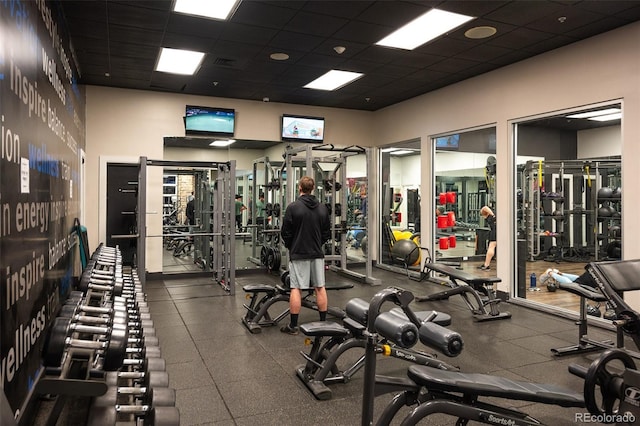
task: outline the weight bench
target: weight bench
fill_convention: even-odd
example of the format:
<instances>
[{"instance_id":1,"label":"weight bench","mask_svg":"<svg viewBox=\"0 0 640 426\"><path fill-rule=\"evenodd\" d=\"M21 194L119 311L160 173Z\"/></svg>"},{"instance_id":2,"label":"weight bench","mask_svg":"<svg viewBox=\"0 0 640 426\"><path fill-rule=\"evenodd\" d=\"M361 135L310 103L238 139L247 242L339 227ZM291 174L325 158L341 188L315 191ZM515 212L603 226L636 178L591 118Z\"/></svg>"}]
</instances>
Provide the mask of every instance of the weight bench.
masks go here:
<instances>
[{"instance_id":1,"label":"weight bench","mask_svg":"<svg viewBox=\"0 0 640 426\"><path fill-rule=\"evenodd\" d=\"M515 409L504 408L491 401L481 401L481 397L499 398L508 400L527 401L564 407L585 407L585 401L582 393L575 392L552 384L531 383L485 374L466 373L441 370L412 364L408 370L408 378L376 376L376 394L401 391L391 401L384 410L377 424L390 424L400 409L406 405L413 406L417 400L421 402L402 419L402 425L414 425L432 414L441 413L459 418L457 424L465 424L469 420L482 423L508 425L540 425L539 421ZM426 397L418 395L421 389L429 390Z\"/></svg>"},{"instance_id":2,"label":"weight bench","mask_svg":"<svg viewBox=\"0 0 640 426\"><path fill-rule=\"evenodd\" d=\"M270 315L269 310L271 306L278 302L286 302L288 306L290 295L290 288L284 286L279 284L274 286L266 284L252 284L243 286L243 290L246 294L247 299L250 299L249 304L242 304L247 311L245 315L242 319L242 322L249 331L254 334L260 333L262 327L265 327L277 325L281 320L289 315L290 311L288 307L281 313L274 318ZM303 308L304 307L318 311L315 301L315 290L311 288L308 290L303 291L301 303ZM325 287L327 291L351 289L354 285L348 282L343 284L327 285ZM342 309L334 307L328 307L327 314L342 319L346 314Z\"/></svg>"},{"instance_id":3,"label":"weight bench","mask_svg":"<svg viewBox=\"0 0 640 426\"><path fill-rule=\"evenodd\" d=\"M640 275L640 259L634 260L615 261L605 262L592 262L586 265L586 269L590 274L596 283L600 292L606 297L606 300L614 311L616 315L613 323L617 330L618 339L618 346L622 346L620 331L631 338L636 345L636 349L640 349L640 314L628 305L623 298L624 293L630 291L640 290L640 282L638 278ZM626 349L624 351L636 358L640 358L640 353Z\"/></svg>"},{"instance_id":4,"label":"weight bench","mask_svg":"<svg viewBox=\"0 0 640 426\"><path fill-rule=\"evenodd\" d=\"M296 375L319 401L331 399L332 391L327 385L337 383L348 383L357 372L364 366L365 360L364 354L354 362L338 363L344 353L354 348L364 348L367 340L366 328L369 303L359 298L354 298L348 302L345 309L346 315L341 324L329 321L318 321L301 324L300 329L306 336L313 339L309 353L301 352L307 363L296 367ZM379 343L378 350L388 356L422 365L444 369L458 369L438 359L435 355L418 350L412 349L419 339L425 345L451 357L455 357L461 352L463 344L459 334L443 327L450 325L451 317L445 313L434 311L425 311L415 312L406 304L382 314L376 324L384 330L385 340Z\"/></svg>"},{"instance_id":5,"label":"weight bench","mask_svg":"<svg viewBox=\"0 0 640 426\"><path fill-rule=\"evenodd\" d=\"M450 289L431 295L416 297L416 301L426 301L445 300L454 295L460 295L469 309L471 310L474 320L479 322L493 320L510 318L512 313L506 312L499 312L498 305L501 301L497 297L493 287L495 283L501 282L501 279L497 277L484 277L476 276L446 264L438 263L425 263L424 268L431 272L436 272L447 276L448 280L440 280L432 275L428 280L441 285L448 285Z\"/></svg>"},{"instance_id":6,"label":"weight bench","mask_svg":"<svg viewBox=\"0 0 640 426\"><path fill-rule=\"evenodd\" d=\"M552 348L551 351L554 355L559 356L574 354L586 353L599 350L613 348L614 342L609 340L598 341L588 337L588 318L586 306L586 300L590 300L596 302L607 302L607 297L592 287L576 283L559 283L557 285L558 289L564 290L574 294L580 297L580 316L576 323L578 326L578 344L559 348ZM624 346L624 336L622 330L617 330L617 342L616 344L619 348Z\"/></svg>"}]
</instances>

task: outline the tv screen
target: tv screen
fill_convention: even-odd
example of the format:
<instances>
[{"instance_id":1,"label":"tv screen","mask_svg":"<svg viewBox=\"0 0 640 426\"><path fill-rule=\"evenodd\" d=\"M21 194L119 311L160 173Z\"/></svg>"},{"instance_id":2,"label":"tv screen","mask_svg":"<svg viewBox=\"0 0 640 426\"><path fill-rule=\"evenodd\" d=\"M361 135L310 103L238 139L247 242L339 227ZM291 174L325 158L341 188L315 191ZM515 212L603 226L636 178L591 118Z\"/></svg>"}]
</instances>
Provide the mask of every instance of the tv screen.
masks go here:
<instances>
[{"instance_id":1,"label":"tv screen","mask_svg":"<svg viewBox=\"0 0 640 426\"><path fill-rule=\"evenodd\" d=\"M311 117L288 115L282 115L281 140L290 141L323 142L324 137L324 127L325 123L324 118L318 117Z\"/></svg>"},{"instance_id":2,"label":"tv screen","mask_svg":"<svg viewBox=\"0 0 640 426\"><path fill-rule=\"evenodd\" d=\"M459 141L460 135L458 134L452 134L452 135L440 137L436 138L436 149L458 149L459 145Z\"/></svg>"},{"instance_id":3,"label":"tv screen","mask_svg":"<svg viewBox=\"0 0 640 426\"><path fill-rule=\"evenodd\" d=\"M187 105L185 119L185 135L216 136L234 136L235 128L235 109L230 109Z\"/></svg>"}]
</instances>

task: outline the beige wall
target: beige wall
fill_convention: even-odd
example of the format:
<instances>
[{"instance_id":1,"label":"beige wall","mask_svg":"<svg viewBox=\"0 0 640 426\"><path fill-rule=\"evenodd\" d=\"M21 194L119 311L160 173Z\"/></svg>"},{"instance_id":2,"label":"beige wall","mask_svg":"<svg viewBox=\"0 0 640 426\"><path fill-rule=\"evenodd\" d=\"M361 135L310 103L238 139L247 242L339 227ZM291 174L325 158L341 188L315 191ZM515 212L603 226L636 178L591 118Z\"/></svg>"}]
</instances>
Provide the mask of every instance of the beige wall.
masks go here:
<instances>
[{"instance_id":1,"label":"beige wall","mask_svg":"<svg viewBox=\"0 0 640 426\"><path fill-rule=\"evenodd\" d=\"M610 32L503 68L376 112L374 122L377 145L422 137L422 176L423 200L433 199L430 173L424 171L431 170L430 136L497 123L497 182L498 246L509 248L500 252L509 254L511 259L498 263L498 276L504 277L499 289L506 290L515 280L515 249L513 239L515 202L513 180L500 177L513 175L512 168L513 149L510 122L526 117L619 99L623 102L622 147L623 157L623 182L634 182L635 163L640 156L640 83L640 22ZM624 236L623 251L625 259L640 258L640 246L634 243L640 227L637 221L623 219ZM623 210L623 217L632 218L640 203L640 192L625 191ZM633 301L640 307L640 295ZM429 210L423 207L422 211L425 216ZM423 216L422 223L428 223L427 218Z\"/></svg>"},{"instance_id":2,"label":"beige wall","mask_svg":"<svg viewBox=\"0 0 640 426\"><path fill-rule=\"evenodd\" d=\"M514 156L510 122L545 113L613 100L622 100L623 108L622 140L623 168L623 182L634 182L635 166L625 167L640 157L640 65L640 23L635 23L602 35L567 46L373 113L257 102L90 87L87 91L87 161L89 190L87 220L88 229L97 229L98 215L91 207L98 205L98 177L90 171L97 168L99 155L162 157L162 136L183 134L182 117L186 103L235 108L238 113L237 138L264 140L278 140L280 115L285 112L327 117L326 142L343 145L377 146L421 137L423 150L421 183L423 200L432 200L430 136L444 133L495 124L497 137L497 162L498 246L509 248L510 260L502 256L498 268L498 275L503 277L502 290L506 290L515 280L513 232L515 228L513 214L515 189L511 178ZM640 247L633 241L640 232L640 222L622 219L625 233L623 252L626 259L640 257ZM640 202L640 193L625 190L623 217L632 217ZM93 247L98 241L98 235L90 232ZM422 208L423 216L431 210ZM640 306L640 296L635 303Z\"/></svg>"}]
</instances>

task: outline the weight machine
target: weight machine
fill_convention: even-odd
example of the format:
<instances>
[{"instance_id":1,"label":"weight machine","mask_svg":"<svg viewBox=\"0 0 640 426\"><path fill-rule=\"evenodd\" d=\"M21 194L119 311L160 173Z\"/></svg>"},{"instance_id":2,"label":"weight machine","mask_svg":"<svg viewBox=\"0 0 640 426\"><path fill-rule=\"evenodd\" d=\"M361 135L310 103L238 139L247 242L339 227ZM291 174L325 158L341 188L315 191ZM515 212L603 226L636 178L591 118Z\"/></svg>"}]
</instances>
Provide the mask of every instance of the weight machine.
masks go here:
<instances>
[{"instance_id":1,"label":"weight machine","mask_svg":"<svg viewBox=\"0 0 640 426\"><path fill-rule=\"evenodd\" d=\"M520 227L526 237L527 245L527 258L532 261L541 258L551 261L569 260L589 261L591 257L597 259L603 257L602 250L610 242L609 227L619 225L620 214L612 214L604 218L601 214L607 212L597 206L608 206L620 201L618 197L601 199L599 189L612 185L618 188L621 184L619 176L621 160L605 158L586 161L582 160L550 160L528 161L522 169L520 179L522 196L520 200L522 216Z\"/></svg>"},{"instance_id":2,"label":"weight machine","mask_svg":"<svg viewBox=\"0 0 640 426\"><path fill-rule=\"evenodd\" d=\"M281 161L274 161L267 157L257 158L253 163L252 200L251 225L247 226L252 230L251 234L252 242L252 254L248 260L258 265L264 266L273 271L278 271L281 265L282 255L282 248L280 244L280 225L281 217L284 213L284 189L286 180L283 168L285 164ZM264 194L265 202L264 216L258 220L257 211L257 203L260 193Z\"/></svg>"},{"instance_id":3,"label":"weight machine","mask_svg":"<svg viewBox=\"0 0 640 426\"><path fill-rule=\"evenodd\" d=\"M300 177L307 175L314 177L317 187L322 186L317 192L318 199L324 203L330 211L332 228L332 239L326 247L325 260L329 262L330 269L355 279L372 284L379 284L379 279L372 277L372 255L367 256L365 263L365 275L348 269L347 246L346 235L349 230L347 226L347 175L346 164L349 157L357 155L365 155L368 169L373 162L371 150L357 146L351 146L344 148L337 148L330 144L317 145L307 144L299 147L287 146L284 156L285 160L284 171L285 181L297 182ZM293 184L287 185L283 183L284 207L295 200L297 195L297 185ZM373 214L368 214L366 229L373 229ZM283 255L283 264L288 261ZM322 152L326 156L318 156Z\"/></svg>"},{"instance_id":4,"label":"weight machine","mask_svg":"<svg viewBox=\"0 0 640 426\"><path fill-rule=\"evenodd\" d=\"M196 183L199 199L196 209L197 226L191 228L183 236L194 239L195 252L200 254L216 282L230 295L235 295L235 222L234 187L236 167L234 160L227 162L185 162L158 160L153 160L140 156L138 188L137 258L139 271L146 271L146 250L147 238L163 238L175 236L172 234L165 234L164 231L147 233L146 215L151 213L146 210L146 191L148 180L148 167L157 167L190 168L195 169ZM140 280L144 286L146 280L145 273L140 272Z\"/></svg>"}]
</instances>

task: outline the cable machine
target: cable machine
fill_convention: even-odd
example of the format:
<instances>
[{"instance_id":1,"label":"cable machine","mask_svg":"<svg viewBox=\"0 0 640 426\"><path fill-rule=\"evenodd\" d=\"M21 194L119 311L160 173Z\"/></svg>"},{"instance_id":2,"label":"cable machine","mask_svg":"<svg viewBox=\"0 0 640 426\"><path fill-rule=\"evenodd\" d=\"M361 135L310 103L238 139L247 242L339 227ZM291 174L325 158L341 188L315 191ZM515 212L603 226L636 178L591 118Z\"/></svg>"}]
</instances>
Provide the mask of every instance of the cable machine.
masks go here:
<instances>
[{"instance_id":1,"label":"cable machine","mask_svg":"<svg viewBox=\"0 0 640 426\"><path fill-rule=\"evenodd\" d=\"M527 161L521 173L521 209L522 215L521 226L527 242L527 258L531 261L542 258L548 261L588 261L592 259L615 258L615 248L620 246L620 204L621 199L620 160L614 159L585 160L573 160Z\"/></svg>"},{"instance_id":2,"label":"cable machine","mask_svg":"<svg viewBox=\"0 0 640 426\"><path fill-rule=\"evenodd\" d=\"M146 271L146 248L147 238L162 238L176 236L165 232L147 234L146 212L146 190L148 179L148 166L182 168L191 168L195 170L195 189L198 201L195 214L197 223L182 236L192 238L196 256L199 254L205 263L205 268L211 272L215 281L230 295L235 295L235 207L234 203L235 161L223 162L183 162L159 160L151 160L146 157L140 157L138 185L138 231L137 260L139 271ZM146 273L139 273L142 284L146 282Z\"/></svg>"}]
</instances>

